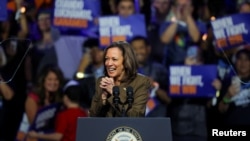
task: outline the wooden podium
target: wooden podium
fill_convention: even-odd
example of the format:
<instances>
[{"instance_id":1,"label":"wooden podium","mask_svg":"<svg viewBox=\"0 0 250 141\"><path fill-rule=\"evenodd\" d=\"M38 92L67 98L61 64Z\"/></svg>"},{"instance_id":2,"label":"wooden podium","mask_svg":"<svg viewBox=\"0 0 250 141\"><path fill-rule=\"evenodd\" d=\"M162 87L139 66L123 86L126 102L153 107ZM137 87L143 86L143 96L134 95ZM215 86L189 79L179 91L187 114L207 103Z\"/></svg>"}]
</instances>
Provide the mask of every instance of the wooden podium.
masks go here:
<instances>
[{"instance_id":1,"label":"wooden podium","mask_svg":"<svg viewBox=\"0 0 250 141\"><path fill-rule=\"evenodd\" d=\"M77 132L76 137L76 141L132 141L172 141L172 134L171 127L170 118L129 118L128 117L124 118L121 117L117 118L98 118L86 117L84 118L79 118L78 121Z\"/></svg>"}]
</instances>

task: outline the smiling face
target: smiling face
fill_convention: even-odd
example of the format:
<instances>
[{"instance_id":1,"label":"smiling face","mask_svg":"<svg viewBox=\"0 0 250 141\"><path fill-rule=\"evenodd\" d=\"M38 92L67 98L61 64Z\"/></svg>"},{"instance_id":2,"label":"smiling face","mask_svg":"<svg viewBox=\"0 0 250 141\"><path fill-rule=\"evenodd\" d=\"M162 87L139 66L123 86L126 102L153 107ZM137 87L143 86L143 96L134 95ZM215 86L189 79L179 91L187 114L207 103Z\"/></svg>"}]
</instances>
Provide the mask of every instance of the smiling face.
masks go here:
<instances>
[{"instance_id":1,"label":"smiling face","mask_svg":"<svg viewBox=\"0 0 250 141\"><path fill-rule=\"evenodd\" d=\"M105 57L105 68L109 77L116 79L114 80L119 80L123 77L124 73L124 64L123 66L124 58L122 52L118 47L113 47L108 49L106 54Z\"/></svg>"},{"instance_id":2,"label":"smiling face","mask_svg":"<svg viewBox=\"0 0 250 141\"><path fill-rule=\"evenodd\" d=\"M45 77L44 86L46 91L51 92L56 92L59 88L59 80L57 76L54 72L49 72L47 76Z\"/></svg>"},{"instance_id":3,"label":"smiling face","mask_svg":"<svg viewBox=\"0 0 250 141\"><path fill-rule=\"evenodd\" d=\"M50 15L46 13L43 13L39 15L38 18L38 23L39 29L43 32L49 31L51 27Z\"/></svg>"},{"instance_id":4,"label":"smiling face","mask_svg":"<svg viewBox=\"0 0 250 141\"><path fill-rule=\"evenodd\" d=\"M118 15L125 17L129 16L133 14L135 10L134 8L134 4L132 0L123 0L119 3L118 8Z\"/></svg>"},{"instance_id":5,"label":"smiling face","mask_svg":"<svg viewBox=\"0 0 250 141\"><path fill-rule=\"evenodd\" d=\"M236 61L236 68L240 76L241 75L249 75L250 69L250 60L246 54L245 53L241 53Z\"/></svg>"},{"instance_id":6,"label":"smiling face","mask_svg":"<svg viewBox=\"0 0 250 141\"><path fill-rule=\"evenodd\" d=\"M140 65L144 64L147 60L150 54L150 47L146 45L146 43L142 40L136 40L131 43L131 44L136 54L136 56L137 60Z\"/></svg>"}]
</instances>

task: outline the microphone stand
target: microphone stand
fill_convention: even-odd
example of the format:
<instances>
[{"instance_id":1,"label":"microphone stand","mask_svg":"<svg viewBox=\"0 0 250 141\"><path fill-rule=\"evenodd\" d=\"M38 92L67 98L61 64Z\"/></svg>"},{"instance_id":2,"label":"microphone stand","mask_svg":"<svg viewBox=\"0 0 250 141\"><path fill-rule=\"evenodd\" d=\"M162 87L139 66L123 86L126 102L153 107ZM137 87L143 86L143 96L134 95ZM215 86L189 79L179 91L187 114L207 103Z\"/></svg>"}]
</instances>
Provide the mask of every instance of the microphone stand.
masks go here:
<instances>
[{"instance_id":1,"label":"microphone stand","mask_svg":"<svg viewBox=\"0 0 250 141\"><path fill-rule=\"evenodd\" d=\"M124 105L123 105L122 109L123 107L122 112L123 117L127 117L127 112L132 108L132 104L127 102L125 103L129 105L128 106L126 110L125 109Z\"/></svg>"},{"instance_id":2,"label":"microphone stand","mask_svg":"<svg viewBox=\"0 0 250 141\"><path fill-rule=\"evenodd\" d=\"M125 110L125 103L122 103L122 108L121 112L122 116L121 114L122 117L127 117L127 110Z\"/></svg>"},{"instance_id":3,"label":"microphone stand","mask_svg":"<svg viewBox=\"0 0 250 141\"><path fill-rule=\"evenodd\" d=\"M128 117L127 113L129 109L133 108L132 107L132 103L134 102L133 93L133 88L130 86L128 86L126 90L128 91L126 91L127 95L127 100L125 102L121 102L119 95L120 94L119 91L119 87L115 86L113 88L113 102L115 109L113 112L113 116L114 118L116 114L116 110L120 112L121 112L121 117ZM118 105L121 104L122 106L121 111ZM127 109L125 109L125 106L127 103L128 105Z\"/></svg>"},{"instance_id":4,"label":"microphone stand","mask_svg":"<svg viewBox=\"0 0 250 141\"><path fill-rule=\"evenodd\" d=\"M120 113L120 110L118 105L120 102L120 100L119 93L120 95L119 91L119 87L115 86L113 88L113 97L114 95L113 99L113 103L115 107L116 110L114 110L113 113L113 117L115 117L116 113L116 112L117 109Z\"/></svg>"},{"instance_id":5,"label":"microphone stand","mask_svg":"<svg viewBox=\"0 0 250 141\"><path fill-rule=\"evenodd\" d=\"M132 108L132 104L134 100L133 95L133 88L130 86L128 86L126 90L128 91L126 91L127 93L127 99L125 103L123 104L122 111L122 117L127 117L127 114L128 110ZM128 106L126 110L125 109L124 104L128 104Z\"/></svg>"}]
</instances>

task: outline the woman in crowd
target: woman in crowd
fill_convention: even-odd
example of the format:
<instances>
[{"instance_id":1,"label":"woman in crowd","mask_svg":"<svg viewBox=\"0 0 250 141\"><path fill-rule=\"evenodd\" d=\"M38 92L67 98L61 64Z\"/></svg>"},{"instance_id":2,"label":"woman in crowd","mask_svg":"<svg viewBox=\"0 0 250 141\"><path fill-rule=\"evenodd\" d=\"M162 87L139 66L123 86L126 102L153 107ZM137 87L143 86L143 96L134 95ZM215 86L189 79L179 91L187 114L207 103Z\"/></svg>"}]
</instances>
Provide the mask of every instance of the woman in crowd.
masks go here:
<instances>
[{"instance_id":1,"label":"woman in crowd","mask_svg":"<svg viewBox=\"0 0 250 141\"><path fill-rule=\"evenodd\" d=\"M57 114L56 118L55 127L55 131L51 133L40 133L35 131L31 131L28 133L29 137L39 139L45 140L70 141L74 141L76 140L77 120L79 117L87 117L87 113L86 112L80 105L80 98L83 93L81 88L78 82L73 80L71 80L64 86L63 95L63 104L64 109Z\"/></svg>"},{"instance_id":2,"label":"woman in crowd","mask_svg":"<svg viewBox=\"0 0 250 141\"><path fill-rule=\"evenodd\" d=\"M223 91L221 96L221 100L218 107L219 111L224 115L224 125L227 127L238 127L243 126L248 127L250 126L250 122L249 120L250 116L249 112L250 108L250 88L250 50L248 49L242 49L237 52L236 55L235 65L236 73L227 80L223 83Z\"/></svg>"},{"instance_id":3,"label":"woman in crowd","mask_svg":"<svg viewBox=\"0 0 250 141\"><path fill-rule=\"evenodd\" d=\"M63 84L64 80L63 74L59 68L55 67L47 66L49 67L45 67L38 79L38 82L33 92L29 93L25 104L25 109L28 119L29 123L31 124L34 120L36 114L39 109L39 108L50 105L50 104L58 102L61 100L61 88Z\"/></svg>"}]
</instances>

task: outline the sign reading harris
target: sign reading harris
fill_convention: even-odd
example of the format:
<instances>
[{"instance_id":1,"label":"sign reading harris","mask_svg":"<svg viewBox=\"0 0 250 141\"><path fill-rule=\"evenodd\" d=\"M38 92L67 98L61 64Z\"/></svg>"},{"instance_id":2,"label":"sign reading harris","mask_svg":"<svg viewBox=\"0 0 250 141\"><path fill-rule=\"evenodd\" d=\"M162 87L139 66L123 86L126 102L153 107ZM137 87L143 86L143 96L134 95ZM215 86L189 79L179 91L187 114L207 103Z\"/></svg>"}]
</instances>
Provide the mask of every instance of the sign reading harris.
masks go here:
<instances>
[{"instance_id":1,"label":"sign reading harris","mask_svg":"<svg viewBox=\"0 0 250 141\"><path fill-rule=\"evenodd\" d=\"M78 30L79 32L79 29L89 30L95 26L94 23L94 18L98 16L100 11L100 4L98 0L55 0L54 4L53 19L53 25L57 27L62 31L71 30ZM95 3L95 6L93 6L93 3Z\"/></svg>"},{"instance_id":2,"label":"sign reading harris","mask_svg":"<svg viewBox=\"0 0 250 141\"><path fill-rule=\"evenodd\" d=\"M0 21L6 21L8 16L7 11L7 6L6 8L7 2L7 0L0 0Z\"/></svg>"},{"instance_id":3,"label":"sign reading harris","mask_svg":"<svg viewBox=\"0 0 250 141\"><path fill-rule=\"evenodd\" d=\"M215 96L216 92L215 88L212 86L212 82L216 79L217 73L217 67L214 65L201 65L199 66L170 66L169 91L169 95L174 97L211 97Z\"/></svg>"},{"instance_id":4,"label":"sign reading harris","mask_svg":"<svg viewBox=\"0 0 250 141\"><path fill-rule=\"evenodd\" d=\"M145 24L144 15L139 14L135 14L128 17L113 16L101 17L99 19L99 26L100 42L100 46L108 46L111 42L120 41L127 41L133 37L136 36L142 36L146 37L146 28Z\"/></svg>"},{"instance_id":5,"label":"sign reading harris","mask_svg":"<svg viewBox=\"0 0 250 141\"><path fill-rule=\"evenodd\" d=\"M31 130L33 130L43 132L49 132L53 130L54 129L54 125L53 127L55 121L56 115L59 109L59 104L53 104L48 106L47 106L39 110L36 115L34 122L31 124L30 129Z\"/></svg>"},{"instance_id":6,"label":"sign reading harris","mask_svg":"<svg viewBox=\"0 0 250 141\"><path fill-rule=\"evenodd\" d=\"M213 29L213 33L216 41L216 45L218 48L219 49L228 49L236 47L244 44L249 43L250 33L249 34L250 26L250 14L246 13L241 13L243 14L236 14L217 19L211 22L212 27Z\"/></svg>"}]
</instances>

